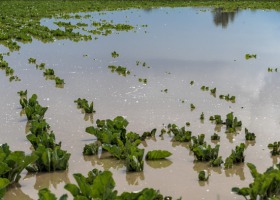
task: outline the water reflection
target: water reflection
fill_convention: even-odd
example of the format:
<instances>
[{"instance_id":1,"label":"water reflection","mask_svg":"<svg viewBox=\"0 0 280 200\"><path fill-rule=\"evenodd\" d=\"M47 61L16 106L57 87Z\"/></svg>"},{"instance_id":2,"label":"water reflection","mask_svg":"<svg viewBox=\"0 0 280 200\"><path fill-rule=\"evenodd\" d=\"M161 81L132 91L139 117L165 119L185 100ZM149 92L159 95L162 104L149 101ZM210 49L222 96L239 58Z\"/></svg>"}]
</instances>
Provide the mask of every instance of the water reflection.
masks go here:
<instances>
[{"instance_id":1,"label":"water reflection","mask_svg":"<svg viewBox=\"0 0 280 200\"><path fill-rule=\"evenodd\" d=\"M85 113L84 116L84 120L87 121L89 121L92 125L94 122L93 113Z\"/></svg>"},{"instance_id":2,"label":"water reflection","mask_svg":"<svg viewBox=\"0 0 280 200\"><path fill-rule=\"evenodd\" d=\"M20 184L13 184L13 185L8 187L8 189L5 194L5 199L14 199L27 200L31 200L33 199L22 191L20 186L18 185Z\"/></svg>"},{"instance_id":3,"label":"water reflection","mask_svg":"<svg viewBox=\"0 0 280 200\"><path fill-rule=\"evenodd\" d=\"M213 21L216 26L222 26L222 28L227 28L227 27L230 21L232 24L234 20L237 13L239 12L237 8L235 11L229 12L223 10L223 8L216 8L212 10L213 17Z\"/></svg>"},{"instance_id":4,"label":"water reflection","mask_svg":"<svg viewBox=\"0 0 280 200\"><path fill-rule=\"evenodd\" d=\"M67 184L65 183L70 183L70 181L68 176L68 172L67 170L65 171L57 172L39 173L35 174L33 173L29 173L23 178L26 179L33 178L34 176L36 177L36 181L34 185L34 189L39 190L43 188L50 188L50 186L55 187L53 188L57 189L59 184L62 183Z\"/></svg>"},{"instance_id":5,"label":"water reflection","mask_svg":"<svg viewBox=\"0 0 280 200\"><path fill-rule=\"evenodd\" d=\"M99 156L84 156L84 160L87 161L91 162L91 163L93 167L100 166L104 169L102 170L110 170L111 168L115 169L119 169L124 168L124 161L122 160L112 159L112 157L109 152L106 152L102 153L100 158L97 157Z\"/></svg>"},{"instance_id":6,"label":"water reflection","mask_svg":"<svg viewBox=\"0 0 280 200\"><path fill-rule=\"evenodd\" d=\"M244 169L244 163L240 163L242 164L235 165L231 168L230 169L226 169L224 170L225 172L226 177L233 177L231 176L236 175L240 177L240 180L245 180Z\"/></svg>"},{"instance_id":7,"label":"water reflection","mask_svg":"<svg viewBox=\"0 0 280 200\"><path fill-rule=\"evenodd\" d=\"M139 185L139 182L144 180L145 179L144 172L127 172L126 175L126 180L129 185Z\"/></svg>"},{"instance_id":8,"label":"water reflection","mask_svg":"<svg viewBox=\"0 0 280 200\"><path fill-rule=\"evenodd\" d=\"M173 162L167 159L163 159L165 160L161 160L149 161L148 160L146 161L147 165L155 169L166 168L170 166Z\"/></svg>"}]
</instances>

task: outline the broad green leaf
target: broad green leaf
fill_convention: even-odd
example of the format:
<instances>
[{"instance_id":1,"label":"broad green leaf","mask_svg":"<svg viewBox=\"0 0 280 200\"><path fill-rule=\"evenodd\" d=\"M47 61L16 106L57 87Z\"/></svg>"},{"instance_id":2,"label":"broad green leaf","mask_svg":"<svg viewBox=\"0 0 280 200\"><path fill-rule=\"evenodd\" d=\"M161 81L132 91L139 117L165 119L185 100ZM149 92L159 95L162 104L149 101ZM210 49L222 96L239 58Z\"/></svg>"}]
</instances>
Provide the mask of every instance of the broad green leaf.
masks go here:
<instances>
[{"instance_id":1,"label":"broad green leaf","mask_svg":"<svg viewBox=\"0 0 280 200\"><path fill-rule=\"evenodd\" d=\"M165 159L165 158L170 156L173 154L168 151L164 150L152 150L154 151L149 151L146 155L146 160L154 160Z\"/></svg>"}]
</instances>

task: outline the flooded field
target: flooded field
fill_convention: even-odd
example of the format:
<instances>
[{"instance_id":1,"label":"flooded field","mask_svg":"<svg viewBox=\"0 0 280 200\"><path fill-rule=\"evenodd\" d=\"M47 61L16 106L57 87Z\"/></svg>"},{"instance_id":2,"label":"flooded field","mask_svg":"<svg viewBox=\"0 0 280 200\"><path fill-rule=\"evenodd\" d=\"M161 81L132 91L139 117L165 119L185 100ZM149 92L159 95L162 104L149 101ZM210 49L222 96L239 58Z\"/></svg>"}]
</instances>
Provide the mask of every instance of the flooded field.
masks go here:
<instances>
[{"instance_id":1,"label":"flooded field","mask_svg":"<svg viewBox=\"0 0 280 200\"><path fill-rule=\"evenodd\" d=\"M28 130L28 122L25 116L21 114L18 91L28 89L28 97L37 93L40 104L49 107L44 117L56 134L56 140L62 142L62 148L71 153L68 170L59 172L34 174L24 171L18 185L14 185L7 190L5 199L37 199L38 190L46 187L59 196L68 192L63 188L66 183L75 182L72 173L86 173L94 168L112 171L117 191L138 191L146 187L152 187L159 190L164 195L185 199L244 199L231 192L232 187L244 187L249 185L253 180L246 163L253 163L260 172L264 172L267 168L279 162L279 157L271 155L268 144L280 140L280 78L280 61L279 57L280 47L280 12L256 10L238 10L226 14L217 9L191 8L163 8L159 9L112 11L108 12L78 13L81 17L73 19L42 19L41 24L53 29L58 29L57 22L86 23L88 27L75 30L90 35L86 30L90 30L94 21L104 20L133 26L133 30L121 31L113 30L110 35L91 35L94 40L75 42L68 40L57 40L50 44L34 39L32 43L21 44L21 49L4 57L21 81L11 83L2 70L0 74L1 109L0 116L0 131L1 143L8 143L12 151L21 150L31 154L30 143L26 138ZM156 128L156 137L147 140L139 146L147 151L156 149L167 150L174 154L165 160L157 161L144 161L144 172L127 172L124 161L115 159L107 152L94 156L83 156L83 147L97 139L84 131L87 127L96 125L96 119L113 119L118 116L124 116L129 123L127 130L141 134ZM168 124L175 124L179 127L185 126L187 121L191 124L185 128L195 136L205 133L205 141L212 146L220 144L219 156L225 160L239 143L245 143L245 163L235 165L229 169L225 169L224 164L220 167L210 167L209 163L196 161L194 154L189 147L189 143L173 142L173 134L160 136L161 129L166 128ZM221 115L223 121L231 111L242 123L242 127L235 133L226 133L226 126L217 125L209 120L210 116ZM42 72L33 64L28 63L28 58L35 58L37 63L45 63L47 68L52 68L65 83L63 87L57 87L54 81L45 79ZM81 97L94 102L95 114L84 114L73 101ZM125 67L131 73L124 76L110 70L109 65ZM198 172L205 169L210 175L208 182L198 181ZM256 135L255 141L245 141L245 128ZM210 138L215 131L220 137L220 141L212 142ZM235 96L235 101L227 101L221 95ZM10 50L0 45L0 53L5 54ZM257 56L246 60L246 54ZM115 51L119 55L114 58L111 53ZM215 88L216 92L211 94L210 90ZM190 104L195 105L195 109L191 109ZM204 120L200 119L203 112ZM209 87L208 91L202 87Z\"/></svg>"}]
</instances>

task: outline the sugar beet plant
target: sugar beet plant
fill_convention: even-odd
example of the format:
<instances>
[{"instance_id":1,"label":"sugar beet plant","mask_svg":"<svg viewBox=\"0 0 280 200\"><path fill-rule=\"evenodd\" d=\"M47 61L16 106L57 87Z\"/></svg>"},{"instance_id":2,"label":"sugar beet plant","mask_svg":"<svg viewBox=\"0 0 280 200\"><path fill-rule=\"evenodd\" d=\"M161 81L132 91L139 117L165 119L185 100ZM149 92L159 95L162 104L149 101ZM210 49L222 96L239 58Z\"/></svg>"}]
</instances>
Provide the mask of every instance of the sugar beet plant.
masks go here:
<instances>
[{"instance_id":1,"label":"sugar beet plant","mask_svg":"<svg viewBox=\"0 0 280 200\"><path fill-rule=\"evenodd\" d=\"M26 169L31 172L41 172L48 171L65 170L68 165L68 161L71 155L65 151L61 149L61 143L56 143L55 138L55 134L50 130L50 126L44 118L44 115L47 110L47 107L42 107L37 100L37 95L33 94L30 99L24 98L20 98L20 103L25 112L30 124L30 131L26 137L31 143L34 150L32 155L38 157L35 161L26 166Z\"/></svg>"},{"instance_id":2,"label":"sugar beet plant","mask_svg":"<svg viewBox=\"0 0 280 200\"><path fill-rule=\"evenodd\" d=\"M115 187L115 182L112 175L111 171L99 171L98 169L94 169L88 172L88 176L87 177L79 173L73 175L74 178L77 184L68 183L63 187L73 196L72 199L77 199L91 200L95 199L106 200L137 200L141 199L150 200L154 200L173 199L170 196L164 197L159 191L152 188L145 188L140 191L136 192L124 192L118 196L118 191L114 189ZM40 200L55 200L57 199L54 194L49 191L49 189L41 189L38 194ZM66 194L59 198L60 200L64 200L68 199Z\"/></svg>"},{"instance_id":3,"label":"sugar beet plant","mask_svg":"<svg viewBox=\"0 0 280 200\"><path fill-rule=\"evenodd\" d=\"M254 165L250 163L246 163L254 179L252 183L247 187L241 188L236 187L232 188L232 191L242 196L246 199L252 199L250 200L257 199L261 200L270 199L279 199L280 191L280 164L278 164L274 166L267 169L263 174L259 173Z\"/></svg>"},{"instance_id":4,"label":"sugar beet plant","mask_svg":"<svg viewBox=\"0 0 280 200\"><path fill-rule=\"evenodd\" d=\"M76 103L77 103L78 108L82 109L84 112L89 114L91 113L95 113L95 111L93 107L94 106L93 101L89 104L88 100L79 98L73 102Z\"/></svg>"}]
</instances>

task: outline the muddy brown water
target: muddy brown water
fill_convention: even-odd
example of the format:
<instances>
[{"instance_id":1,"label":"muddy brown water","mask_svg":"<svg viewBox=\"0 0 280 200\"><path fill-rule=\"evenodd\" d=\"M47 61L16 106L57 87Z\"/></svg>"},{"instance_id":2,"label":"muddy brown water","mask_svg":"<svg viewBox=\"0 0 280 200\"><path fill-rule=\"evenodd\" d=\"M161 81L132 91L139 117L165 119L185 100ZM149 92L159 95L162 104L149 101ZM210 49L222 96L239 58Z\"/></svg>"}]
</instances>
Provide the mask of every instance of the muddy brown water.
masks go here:
<instances>
[{"instance_id":1,"label":"muddy brown water","mask_svg":"<svg viewBox=\"0 0 280 200\"><path fill-rule=\"evenodd\" d=\"M62 172L31 174L24 171L19 184L8 189L5 199L37 199L37 193L39 189L46 187L59 196L67 192L63 188L66 182L75 182L71 174L79 172L85 174L91 169L110 170L116 182L116 188L119 192L126 191L138 191L145 187L153 187L165 195L187 199L243 199L231 192L231 188L246 186L251 182L252 178L246 165L247 162L254 163L261 172L280 160L276 157L271 157L267 144L280 140L279 130L280 126L280 72L268 72L267 68L280 68L279 54L280 50L280 36L279 12L271 11L240 11L226 15L216 10L191 8L163 8L148 10L132 10L113 12L106 12L102 15L91 13L91 19L80 19L88 24L92 20L107 19L116 22L138 25L135 31L115 33L106 37L99 35L97 40L76 43L66 40L59 40L52 43L45 43L35 40L30 44L22 44L20 52L12 52L10 56L5 58L15 70L15 74L21 78L21 82L10 82L1 71L0 86L1 98L0 127L1 143L8 143L12 150L22 150L30 154L30 144L25 137L27 121L25 116L20 115L21 110L17 91L27 89L29 95L37 93L41 105L49 107L45 117L51 128L55 132L57 141L62 141L62 147L71 153L68 170ZM128 130L141 134L154 128L158 129L156 140L152 139L141 145L145 150L164 149L174 153L169 159L161 161L145 161L144 172L134 173L127 173L123 162L112 158L108 153L97 156L82 156L82 150L85 144L95 141L94 137L85 132L85 128L94 124L96 119L111 119L119 115L124 116L129 122ZM186 143L173 142L171 137L166 135L162 138L158 136L160 129L169 123L174 123L183 127L187 121L192 124L186 130L191 130L194 135L204 133L209 144L214 145L209 138L215 131L221 135L219 154L225 159L234 147L242 142L246 144L245 156L245 164L239 164L230 169L222 167L209 167L208 163L196 162ZM211 115L218 114L224 118L231 111L243 122L242 130L236 134L225 134L225 127L217 127L208 120ZM53 68L58 76L65 80L64 88L56 88L54 81L45 80L41 70L36 70L35 65L27 63L30 57L36 58L38 63L45 62L47 68ZM78 97L94 101L95 114L85 116L73 103ZM111 64L126 66L132 73L126 77L113 73L106 67ZM255 143L246 143L244 129L245 127L257 135ZM198 174L199 170L207 170L211 175L208 182L198 182ZM216 97L200 90L201 85L218 88ZM236 96L236 102L232 103L218 98L220 94L228 94ZM56 28L52 19L43 19L42 24ZM257 54L257 59L245 59L246 53ZM137 66L136 61L146 62L148 67ZM121 55L117 58L110 57L113 50ZM147 78L147 85L139 82L138 78ZM203 111L206 119L201 123L199 116ZM196 110L190 111L190 102L196 106ZM1 46L0 52L4 53L9 51ZM168 93L160 91L168 88ZM189 84L193 79L194 85Z\"/></svg>"}]
</instances>

